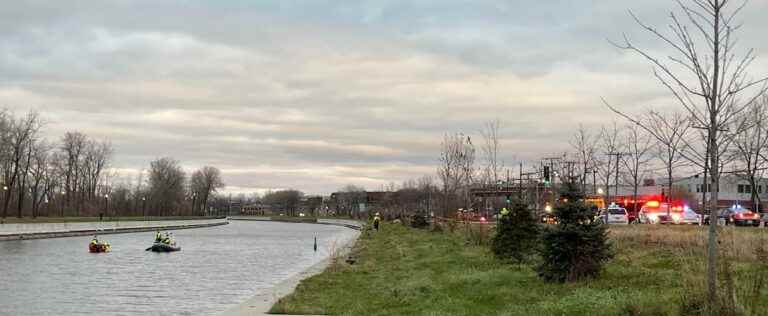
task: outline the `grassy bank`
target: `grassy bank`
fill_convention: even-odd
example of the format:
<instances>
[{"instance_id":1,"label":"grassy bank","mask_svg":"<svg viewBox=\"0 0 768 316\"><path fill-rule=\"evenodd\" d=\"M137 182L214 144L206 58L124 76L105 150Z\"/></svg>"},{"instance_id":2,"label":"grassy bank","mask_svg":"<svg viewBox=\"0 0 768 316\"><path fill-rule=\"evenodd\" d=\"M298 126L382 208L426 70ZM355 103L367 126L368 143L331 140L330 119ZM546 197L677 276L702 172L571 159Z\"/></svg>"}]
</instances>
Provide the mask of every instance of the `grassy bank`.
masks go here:
<instances>
[{"instance_id":1,"label":"grassy bank","mask_svg":"<svg viewBox=\"0 0 768 316\"><path fill-rule=\"evenodd\" d=\"M388 224L379 233L364 231L351 254L358 260L353 266L338 260L323 273L303 281L293 294L281 300L272 309L273 313L353 315L648 315L676 315L687 312L700 296L704 255L691 247L703 236L702 229L693 227L615 227L611 233L617 256L608 264L601 279L569 284L550 284L541 281L529 265L509 265L496 260L485 246L469 241L466 234L438 232L411 229L400 225ZM746 279L753 278L754 272L764 268L753 255L741 257L730 254L728 261L733 268L731 275L736 283L749 287ZM762 242L765 231L746 229L732 232L743 245L735 246L745 252L753 253L750 245ZM763 289L757 304L764 312L768 307L768 293Z\"/></svg>"},{"instance_id":2,"label":"grassy bank","mask_svg":"<svg viewBox=\"0 0 768 316\"><path fill-rule=\"evenodd\" d=\"M85 222L98 222L100 217L40 217L34 218L26 217L22 218L12 217L8 217L4 219L4 223L62 223ZM152 216L144 217L140 216L132 217L107 217L105 216L102 221L105 222L128 221L153 221L176 220L212 219L217 217L209 216L211 217L203 216Z\"/></svg>"}]
</instances>

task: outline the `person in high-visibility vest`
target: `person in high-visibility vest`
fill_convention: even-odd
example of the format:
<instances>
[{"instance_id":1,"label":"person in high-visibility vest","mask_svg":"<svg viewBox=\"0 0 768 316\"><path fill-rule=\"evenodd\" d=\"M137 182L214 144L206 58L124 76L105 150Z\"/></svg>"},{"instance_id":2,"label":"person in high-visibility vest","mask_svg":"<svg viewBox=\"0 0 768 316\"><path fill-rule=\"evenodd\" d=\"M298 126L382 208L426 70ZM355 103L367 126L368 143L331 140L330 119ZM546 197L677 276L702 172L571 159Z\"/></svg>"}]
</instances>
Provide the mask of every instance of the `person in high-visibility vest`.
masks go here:
<instances>
[{"instance_id":1,"label":"person in high-visibility vest","mask_svg":"<svg viewBox=\"0 0 768 316\"><path fill-rule=\"evenodd\" d=\"M500 213L501 217L503 217L509 214L509 210L505 207L503 208L502 209Z\"/></svg>"},{"instance_id":2,"label":"person in high-visibility vest","mask_svg":"<svg viewBox=\"0 0 768 316\"><path fill-rule=\"evenodd\" d=\"M373 225L375 230L377 231L379 230L380 220L380 214L377 212L373 220Z\"/></svg>"},{"instance_id":3,"label":"person in high-visibility vest","mask_svg":"<svg viewBox=\"0 0 768 316\"><path fill-rule=\"evenodd\" d=\"M160 231L161 230L157 230L155 240L155 242L161 242L163 239L162 235Z\"/></svg>"}]
</instances>

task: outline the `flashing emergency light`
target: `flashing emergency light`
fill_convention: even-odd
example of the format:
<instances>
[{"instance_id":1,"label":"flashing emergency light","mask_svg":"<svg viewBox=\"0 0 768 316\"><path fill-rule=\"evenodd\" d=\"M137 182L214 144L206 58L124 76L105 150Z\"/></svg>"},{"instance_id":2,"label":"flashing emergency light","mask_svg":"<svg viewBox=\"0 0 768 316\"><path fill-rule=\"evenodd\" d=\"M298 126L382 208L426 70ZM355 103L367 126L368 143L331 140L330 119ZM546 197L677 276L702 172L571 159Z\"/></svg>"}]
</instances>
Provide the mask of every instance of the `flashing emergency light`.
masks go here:
<instances>
[{"instance_id":1,"label":"flashing emergency light","mask_svg":"<svg viewBox=\"0 0 768 316\"><path fill-rule=\"evenodd\" d=\"M646 206L651 207L659 207L660 204L659 201L648 201L646 204Z\"/></svg>"},{"instance_id":2,"label":"flashing emergency light","mask_svg":"<svg viewBox=\"0 0 768 316\"><path fill-rule=\"evenodd\" d=\"M546 206L545 204L545 210L546 212L550 212L552 211L552 207L551 206L547 204Z\"/></svg>"}]
</instances>

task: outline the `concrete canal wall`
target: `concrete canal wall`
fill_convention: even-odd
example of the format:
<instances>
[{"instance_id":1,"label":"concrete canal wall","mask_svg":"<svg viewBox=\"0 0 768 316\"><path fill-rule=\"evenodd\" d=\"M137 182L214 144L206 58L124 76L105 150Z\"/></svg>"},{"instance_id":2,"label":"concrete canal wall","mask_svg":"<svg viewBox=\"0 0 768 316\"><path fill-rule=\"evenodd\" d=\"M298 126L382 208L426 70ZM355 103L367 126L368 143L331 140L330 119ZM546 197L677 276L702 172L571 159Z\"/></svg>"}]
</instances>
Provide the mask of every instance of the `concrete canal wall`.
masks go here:
<instances>
[{"instance_id":1,"label":"concrete canal wall","mask_svg":"<svg viewBox=\"0 0 768 316\"><path fill-rule=\"evenodd\" d=\"M166 221L135 221L113 222L88 222L66 223L35 223L13 224L4 224L0 225L0 241L49 238L69 237L99 234L110 234L152 231L159 229L164 230L173 230L197 228L216 226L229 224L226 218L218 219L190 220Z\"/></svg>"},{"instance_id":2,"label":"concrete canal wall","mask_svg":"<svg viewBox=\"0 0 768 316\"><path fill-rule=\"evenodd\" d=\"M295 218L267 217L261 216L233 216L228 218L231 220L250 221L273 221L282 222L299 223L316 224L327 225L340 226L349 228L357 230L361 230L362 226L362 222L360 221L339 219L318 219L310 218L299 220Z\"/></svg>"}]
</instances>

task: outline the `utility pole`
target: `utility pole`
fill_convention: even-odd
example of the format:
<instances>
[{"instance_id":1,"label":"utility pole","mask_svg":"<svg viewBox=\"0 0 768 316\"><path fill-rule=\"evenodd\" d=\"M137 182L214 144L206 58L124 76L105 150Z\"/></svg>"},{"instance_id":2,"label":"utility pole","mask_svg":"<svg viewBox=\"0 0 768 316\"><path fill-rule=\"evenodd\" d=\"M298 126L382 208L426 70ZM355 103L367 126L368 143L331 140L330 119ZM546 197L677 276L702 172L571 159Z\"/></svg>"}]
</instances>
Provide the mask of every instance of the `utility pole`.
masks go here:
<instances>
[{"instance_id":1,"label":"utility pole","mask_svg":"<svg viewBox=\"0 0 768 316\"><path fill-rule=\"evenodd\" d=\"M597 195L597 190L596 175L597 171L596 167L590 168L593 175L593 195Z\"/></svg>"},{"instance_id":2,"label":"utility pole","mask_svg":"<svg viewBox=\"0 0 768 316\"><path fill-rule=\"evenodd\" d=\"M574 167L573 167L576 163L576 161L564 161L567 177L567 178L569 182L573 180L574 176ZM583 186L582 189L584 190Z\"/></svg>"},{"instance_id":3,"label":"utility pole","mask_svg":"<svg viewBox=\"0 0 768 316\"><path fill-rule=\"evenodd\" d=\"M616 152L611 152L606 154L607 155L612 156L616 156L616 163L615 184L615 197L618 197L618 183L619 167L619 163L622 155L627 155L626 153Z\"/></svg>"},{"instance_id":4,"label":"utility pole","mask_svg":"<svg viewBox=\"0 0 768 316\"><path fill-rule=\"evenodd\" d=\"M519 164L519 184L518 189L519 187L518 197L521 201L522 199L522 190L523 192L522 186L523 168L523 164L521 161Z\"/></svg>"},{"instance_id":5,"label":"utility pole","mask_svg":"<svg viewBox=\"0 0 768 316\"><path fill-rule=\"evenodd\" d=\"M551 197L551 201L546 201L551 203L550 205L554 206L555 202L555 195L553 190L555 181L554 182L554 177L551 177L550 185L547 189L546 187L546 192L549 192ZM549 164L550 174L554 174L554 161L558 161L562 160L562 157L546 157L542 159L545 160L549 162Z\"/></svg>"}]
</instances>

